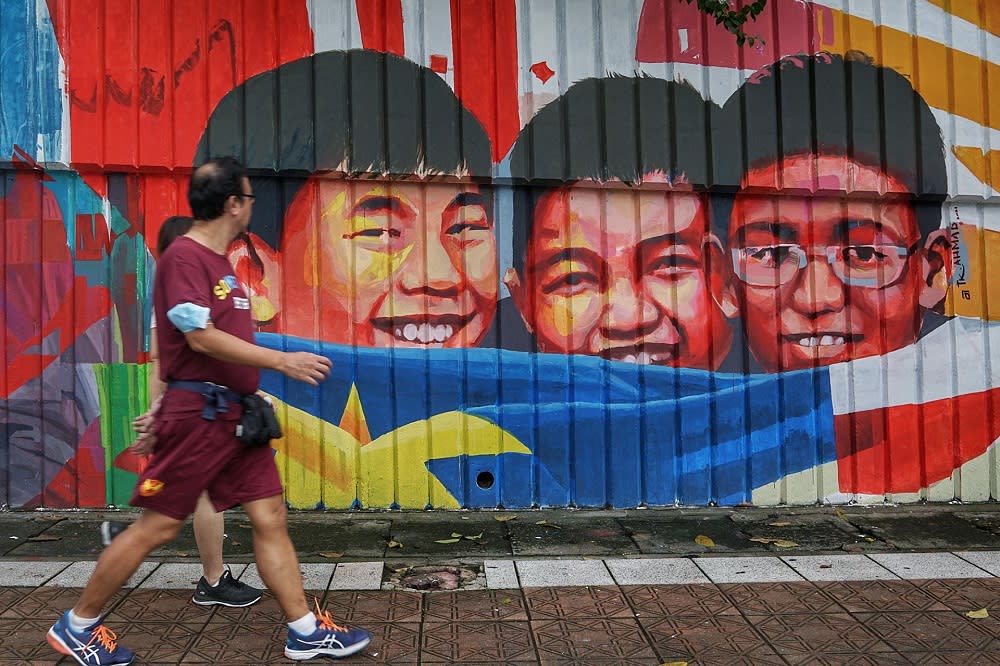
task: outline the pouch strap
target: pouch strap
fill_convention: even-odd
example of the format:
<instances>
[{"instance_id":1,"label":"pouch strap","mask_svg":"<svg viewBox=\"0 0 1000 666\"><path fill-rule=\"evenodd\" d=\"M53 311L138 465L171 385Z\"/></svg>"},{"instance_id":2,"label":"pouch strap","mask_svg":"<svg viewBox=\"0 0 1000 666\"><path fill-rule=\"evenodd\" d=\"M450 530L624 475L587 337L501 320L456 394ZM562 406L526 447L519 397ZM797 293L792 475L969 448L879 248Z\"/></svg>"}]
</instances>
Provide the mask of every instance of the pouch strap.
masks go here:
<instances>
[{"instance_id":1,"label":"pouch strap","mask_svg":"<svg viewBox=\"0 0 1000 666\"><path fill-rule=\"evenodd\" d=\"M205 405L202 412L202 417L208 420L215 420L218 412L227 413L229 403L240 403L241 395L227 387L209 382L172 380L168 382L168 388L176 388L201 393L205 398Z\"/></svg>"}]
</instances>

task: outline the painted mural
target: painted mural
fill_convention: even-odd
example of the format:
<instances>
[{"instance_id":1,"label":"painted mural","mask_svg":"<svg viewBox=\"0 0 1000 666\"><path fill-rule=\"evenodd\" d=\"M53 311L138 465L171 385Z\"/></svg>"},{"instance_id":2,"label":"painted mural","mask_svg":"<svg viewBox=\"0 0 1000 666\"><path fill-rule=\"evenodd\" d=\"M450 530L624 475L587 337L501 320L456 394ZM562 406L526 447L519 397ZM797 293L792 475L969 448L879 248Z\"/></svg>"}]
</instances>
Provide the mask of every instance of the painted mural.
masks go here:
<instances>
[{"instance_id":1,"label":"painted mural","mask_svg":"<svg viewBox=\"0 0 1000 666\"><path fill-rule=\"evenodd\" d=\"M132 452L131 419L145 410L150 301L156 233L166 216L185 213L190 168L212 155L233 154L250 168L255 197L250 235L233 243L229 256L251 299L260 345L321 353L333 360L331 376L317 388L265 373L262 388L275 398L286 436L274 443L289 505L298 508L413 508L779 504L1000 499L1000 361L999 208L1000 76L1000 13L988 3L923 0L845 11L838 0L772 0L749 32L763 39L745 47L681 0L465 0L354 0L205 3L196 0L27 0L0 4L1 317L6 331L0 387L0 500L8 507L88 507L126 503L143 459Z\"/></svg>"}]
</instances>

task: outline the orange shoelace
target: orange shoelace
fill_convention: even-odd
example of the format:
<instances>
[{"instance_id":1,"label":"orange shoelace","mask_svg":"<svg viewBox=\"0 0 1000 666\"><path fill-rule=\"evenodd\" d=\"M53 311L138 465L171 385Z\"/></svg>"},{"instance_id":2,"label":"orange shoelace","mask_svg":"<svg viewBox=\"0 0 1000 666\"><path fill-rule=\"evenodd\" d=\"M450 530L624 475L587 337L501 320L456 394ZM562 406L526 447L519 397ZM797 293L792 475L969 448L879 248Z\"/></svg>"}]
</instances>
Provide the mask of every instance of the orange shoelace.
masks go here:
<instances>
[{"instance_id":1,"label":"orange shoelace","mask_svg":"<svg viewBox=\"0 0 1000 666\"><path fill-rule=\"evenodd\" d=\"M114 652L117 645L116 641L117 637L115 633L104 625L102 624L95 628L92 633L92 639L87 643L87 647L95 641L95 640L100 642L105 649L110 652Z\"/></svg>"},{"instance_id":2,"label":"orange shoelace","mask_svg":"<svg viewBox=\"0 0 1000 666\"><path fill-rule=\"evenodd\" d=\"M340 633L346 633L350 631L349 627L338 625L333 621L332 617L328 611L321 610L318 604L318 600L314 598L315 608L315 614L320 623L320 625L323 629Z\"/></svg>"}]
</instances>

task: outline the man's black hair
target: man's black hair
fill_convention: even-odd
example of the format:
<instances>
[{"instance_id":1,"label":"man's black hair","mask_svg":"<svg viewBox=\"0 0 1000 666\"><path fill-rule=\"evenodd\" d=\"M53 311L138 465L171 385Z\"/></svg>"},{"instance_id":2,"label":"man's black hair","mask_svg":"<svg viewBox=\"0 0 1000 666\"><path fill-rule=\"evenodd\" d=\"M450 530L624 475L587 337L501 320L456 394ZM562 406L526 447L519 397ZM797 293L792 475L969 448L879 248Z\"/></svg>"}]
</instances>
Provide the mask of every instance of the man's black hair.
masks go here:
<instances>
[{"instance_id":1,"label":"man's black hair","mask_svg":"<svg viewBox=\"0 0 1000 666\"><path fill-rule=\"evenodd\" d=\"M716 142L715 165L719 183L736 189L747 171L798 155L844 156L855 162L882 170L900 182L909 191L923 238L941 226L941 203L947 195L947 170L940 128L931 110L906 77L892 69L873 64L865 55L855 53L846 58L826 53L785 57L753 74L724 105L719 126L714 129L722 139ZM728 215L713 214L717 232L724 241L728 230Z\"/></svg>"},{"instance_id":2,"label":"man's black hair","mask_svg":"<svg viewBox=\"0 0 1000 666\"><path fill-rule=\"evenodd\" d=\"M232 156L210 158L194 170L190 178L188 198L194 220L214 220L223 214L225 201L232 195L241 196L245 191L244 180L247 176L247 172L243 165Z\"/></svg>"},{"instance_id":3,"label":"man's black hair","mask_svg":"<svg viewBox=\"0 0 1000 666\"><path fill-rule=\"evenodd\" d=\"M210 154L229 153L239 156L250 169L257 199L255 206L256 230L274 247L278 247L284 213L308 176L316 172L342 170L347 176L374 174L387 177L404 177L416 173L454 175L464 172L476 178L489 178L492 167L490 140L479 121L463 106L447 83L433 71L393 54L365 50L325 51L284 64L251 78L228 93L214 109L198 147L196 160Z\"/></svg>"},{"instance_id":4,"label":"man's black hair","mask_svg":"<svg viewBox=\"0 0 1000 666\"><path fill-rule=\"evenodd\" d=\"M613 76L584 79L574 84L561 96L538 111L520 132L511 151L510 164L512 178L515 182L512 242L514 269L522 276L526 251L532 232L535 207L541 198L554 190L585 180L604 182L617 180L629 184L639 183L645 175L658 172L674 179L682 177L697 188L708 186L710 178L710 158L708 148L708 106L698 92L688 84L641 76Z\"/></svg>"}]
</instances>

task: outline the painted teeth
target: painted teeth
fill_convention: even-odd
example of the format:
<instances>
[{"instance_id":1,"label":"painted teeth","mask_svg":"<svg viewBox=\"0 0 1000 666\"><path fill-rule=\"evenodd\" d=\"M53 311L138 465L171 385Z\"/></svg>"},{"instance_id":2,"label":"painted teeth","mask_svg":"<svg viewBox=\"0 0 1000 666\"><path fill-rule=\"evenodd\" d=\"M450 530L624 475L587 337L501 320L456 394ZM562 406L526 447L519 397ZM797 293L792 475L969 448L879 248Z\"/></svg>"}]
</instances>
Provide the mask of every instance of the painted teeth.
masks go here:
<instances>
[{"instance_id":1,"label":"painted teeth","mask_svg":"<svg viewBox=\"0 0 1000 666\"><path fill-rule=\"evenodd\" d=\"M419 342L424 344L444 342L453 336L454 332L453 326L445 324L439 325L434 325L427 323L418 324L410 323L402 327L395 328L395 336L400 339L410 342Z\"/></svg>"},{"instance_id":2,"label":"painted teeth","mask_svg":"<svg viewBox=\"0 0 1000 666\"><path fill-rule=\"evenodd\" d=\"M665 362L669 359L669 355L657 354L652 354L645 352L640 352L636 354L627 354L619 359L622 362L644 365L659 364Z\"/></svg>"},{"instance_id":3,"label":"painted teeth","mask_svg":"<svg viewBox=\"0 0 1000 666\"><path fill-rule=\"evenodd\" d=\"M807 347L842 345L846 342L843 336L824 335L820 337L807 337L799 339L797 342L800 346Z\"/></svg>"}]
</instances>

